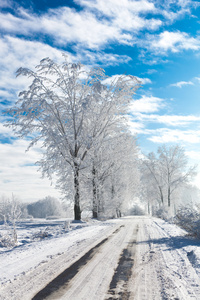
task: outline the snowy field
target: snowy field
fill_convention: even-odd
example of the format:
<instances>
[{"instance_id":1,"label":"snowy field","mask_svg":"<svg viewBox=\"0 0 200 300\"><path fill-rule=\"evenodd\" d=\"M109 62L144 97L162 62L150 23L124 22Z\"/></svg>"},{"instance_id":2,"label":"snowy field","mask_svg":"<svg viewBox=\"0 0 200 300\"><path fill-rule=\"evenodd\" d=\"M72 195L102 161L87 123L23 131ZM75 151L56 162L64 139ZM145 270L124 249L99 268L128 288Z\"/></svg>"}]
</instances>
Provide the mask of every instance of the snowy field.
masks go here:
<instances>
[{"instance_id":1,"label":"snowy field","mask_svg":"<svg viewBox=\"0 0 200 300\"><path fill-rule=\"evenodd\" d=\"M90 221L77 223L61 220L39 220L25 221L18 224L19 245L13 249L0 248L0 280L1 284L0 299L5 300L19 299L23 300L38 299L96 299L132 299L143 300L172 299L177 300L200 299L200 241L187 236L186 232L174 225L165 222L159 219L144 217L127 217L120 219L104 221ZM79 260L83 264L78 266L75 274L65 284L65 288L61 287L52 294L45 290L46 296L34 296L51 281L67 269L68 273L72 271L69 267ZM1 234L4 229L1 224Z\"/></svg>"}]
</instances>

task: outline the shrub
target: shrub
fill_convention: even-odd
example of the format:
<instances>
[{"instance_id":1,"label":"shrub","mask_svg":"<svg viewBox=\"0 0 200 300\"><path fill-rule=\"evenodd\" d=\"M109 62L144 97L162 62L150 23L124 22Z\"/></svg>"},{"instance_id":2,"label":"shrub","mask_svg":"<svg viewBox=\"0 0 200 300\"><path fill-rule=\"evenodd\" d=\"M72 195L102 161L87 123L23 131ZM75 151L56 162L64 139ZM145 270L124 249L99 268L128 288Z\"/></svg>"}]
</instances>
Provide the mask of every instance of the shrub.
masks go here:
<instances>
[{"instance_id":1,"label":"shrub","mask_svg":"<svg viewBox=\"0 0 200 300\"><path fill-rule=\"evenodd\" d=\"M160 207L162 208L159 208L153 212L153 216L154 216L161 219L166 220L168 220L169 216L168 218L168 213L165 207Z\"/></svg>"},{"instance_id":2,"label":"shrub","mask_svg":"<svg viewBox=\"0 0 200 300\"><path fill-rule=\"evenodd\" d=\"M9 235L0 235L0 247L13 248L15 246L15 242L13 238Z\"/></svg>"},{"instance_id":3,"label":"shrub","mask_svg":"<svg viewBox=\"0 0 200 300\"><path fill-rule=\"evenodd\" d=\"M186 206L181 206L178 210L174 220L176 224L183 228L184 229L189 233L195 236L196 237L200 238L200 215L199 210L195 208L188 205Z\"/></svg>"},{"instance_id":4,"label":"shrub","mask_svg":"<svg viewBox=\"0 0 200 300\"><path fill-rule=\"evenodd\" d=\"M47 227L45 230L41 230L38 232L34 234L33 233L33 238L34 240L38 240L39 238L39 240L43 239L47 237L51 237L53 235L49 233L47 229Z\"/></svg>"}]
</instances>

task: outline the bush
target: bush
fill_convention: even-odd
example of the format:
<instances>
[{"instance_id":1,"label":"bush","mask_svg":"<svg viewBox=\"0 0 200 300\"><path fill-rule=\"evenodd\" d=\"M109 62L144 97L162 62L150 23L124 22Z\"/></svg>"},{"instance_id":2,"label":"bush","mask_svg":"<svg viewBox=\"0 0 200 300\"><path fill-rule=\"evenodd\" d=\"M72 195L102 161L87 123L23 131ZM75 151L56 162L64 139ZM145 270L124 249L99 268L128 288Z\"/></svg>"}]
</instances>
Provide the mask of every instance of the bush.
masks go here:
<instances>
[{"instance_id":1,"label":"bush","mask_svg":"<svg viewBox=\"0 0 200 300\"><path fill-rule=\"evenodd\" d=\"M38 232L34 234L33 235L33 239L36 240L41 240L45 238L50 237L53 235L49 233L47 227L45 230L41 230Z\"/></svg>"},{"instance_id":2,"label":"bush","mask_svg":"<svg viewBox=\"0 0 200 300\"><path fill-rule=\"evenodd\" d=\"M156 218L160 218L164 220L168 220L168 213L166 209L167 208L162 207L158 209L153 212L153 216L158 217Z\"/></svg>"},{"instance_id":3,"label":"bush","mask_svg":"<svg viewBox=\"0 0 200 300\"><path fill-rule=\"evenodd\" d=\"M198 238L200 238L200 214L198 209L195 209L195 208L188 205L189 206L183 206L179 208L176 215L174 220L176 224L183 228L184 229L189 233Z\"/></svg>"},{"instance_id":4,"label":"bush","mask_svg":"<svg viewBox=\"0 0 200 300\"><path fill-rule=\"evenodd\" d=\"M15 246L15 242L11 236L7 235L0 235L0 247L13 248Z\"/></svg>"}]
</instances>

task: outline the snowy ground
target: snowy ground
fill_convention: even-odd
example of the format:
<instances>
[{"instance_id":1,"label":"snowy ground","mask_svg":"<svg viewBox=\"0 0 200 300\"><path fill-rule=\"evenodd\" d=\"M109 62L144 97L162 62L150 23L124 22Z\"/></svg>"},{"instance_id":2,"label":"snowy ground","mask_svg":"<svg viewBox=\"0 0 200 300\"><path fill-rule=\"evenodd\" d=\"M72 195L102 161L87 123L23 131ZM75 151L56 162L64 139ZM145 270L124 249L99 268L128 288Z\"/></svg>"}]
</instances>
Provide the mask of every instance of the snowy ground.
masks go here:
<instances>
[{"instance_id":1,"label":"snowy ground","mask_svg":"<svg viewBox=\"0 0 200 300\"><path fill-rule=\"evenodd\" d=\"M94 221L79 223L66 224L65 229L63 220L50 221L38 220L21 223L19 229L19 246L11 250L0 247L0 300L6 300L55 299L83 299L87 300L130 299L144 300L169 299L179 300L200 299L200 241L187 237L184 231L176 226L157 219L145 217L129 217L118 220L111 220L102 222ZM50 281L53 282L45 289L39 293ZM61 273L60 277L53 281ZM42 235L47 237L41 239Z\"/></svg>"},{"instance_id":2,"label":"snowy ground","mask_svg":"<svg viewBox=\"0 0 200 300\"><path fill-rule=\"evenodd\" d=\"M146 300L154 300L161 299L166 300L171 299L178 300L200 299L200 241L187 237L186 233L177 226L167 223L159 219L153 219L145 218L141 220L137 238L137 249L135 257L135 263L133 276L129 282L132 297L129 299Z\"/></svg>"}]
</instances>

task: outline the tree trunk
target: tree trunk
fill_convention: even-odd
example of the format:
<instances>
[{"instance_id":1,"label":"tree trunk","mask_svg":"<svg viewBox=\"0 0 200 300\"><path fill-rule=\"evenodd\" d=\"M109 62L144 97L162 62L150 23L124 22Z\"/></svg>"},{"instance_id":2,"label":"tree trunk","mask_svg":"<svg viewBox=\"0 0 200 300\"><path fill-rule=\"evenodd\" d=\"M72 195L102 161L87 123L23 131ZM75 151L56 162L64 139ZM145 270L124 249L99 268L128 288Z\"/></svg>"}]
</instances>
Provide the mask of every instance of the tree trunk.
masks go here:
<instances>
[{"instance_id":1,"label":"tree trunk","mask_svg":"<svg viewBox=\"0 0 200 300\"><path fill-rule=\"evenodd\" d=\"M148 215L150 215L151 214L150 209L150 203L148 199Z\"/></svg>"},{"instance_id":2,"label":"tree trunk","mask_svg":"<svg viewBox=\"0 0 200 300\"><path fill-rule=\"evenodd\" d=\"M98 210L97 197L97 193L96 178L96 170L94 166L93 167L92 171L93 179L92 177L93 193L93 206L92 210L93 218L97 218L98 216Z\"/></svg>"},{"instance_id":3,"label":"tree trunk","mask_svg":"<svg viewBox=\"0 0 200 300\"><path fill-rule=\"evenodd\" d=\"M171 205L171 203L170 194L171 194L170 187L168 187L168 207L172 206Z\"/></svg>"},{"instance_id":4,"label":"tree trunk","mask_svg":"<svg viewBox=\"0 0 200 300\"><path fill-rule=\"evenodd\" d=\"M80 201L80 195L79 178L79 168L77 164L75 164L74 179L74 187L75 191L74 200L74 219L77 220L81 220L81 216Z\"/></svg>"},{"instance_id":5,"label":"tree trunk","mask_svg":"<svg viewBox=\"0 0 200 300\"><path fill-rule=\"evenodd\" d=\"M6 215L3 215L4 219L4 225L7 225L7 219Z\"/></svg>"},{"instance_id":6,"label":"tree trunk","mask_svg":"<svg viewBox=\"0 0 200 300\"><path fill-rule=\"evenodd\" d=\"M164 203L164 199L162 191L162 188L159 186L160 195L161 199L161 203L163 204Z\"/></svg>"},{"instance_id":7,"label":"tree trunk","mask_svg":"<svg viewBox=\"0 0 200 300\"><path fill-rule=\"evenodd\" d=\"M18 241L16 227L15 220L13 222L13 235L14 243L16 246Z\"/></svg>"},{"instance_id":8,"label":"tree trunk","mask_svg":"<svg viewBox=\"0 0 200 300\"><path fill-rule=\"evenodd\" d=\"M116 208L116 214L117 218L121 218L121 210L118 208Z\"/></svg>"}]
</instances>

